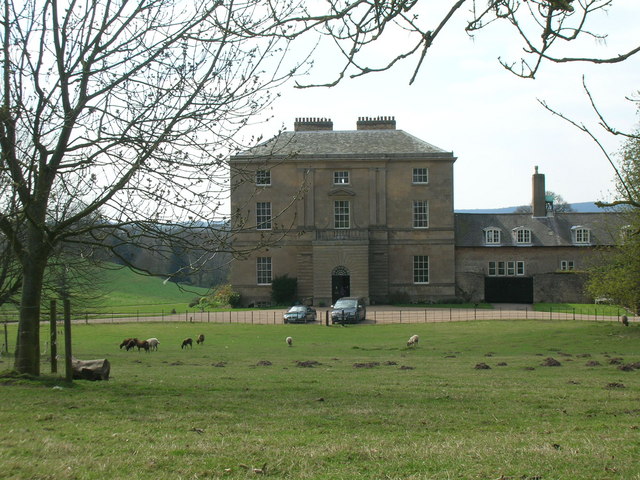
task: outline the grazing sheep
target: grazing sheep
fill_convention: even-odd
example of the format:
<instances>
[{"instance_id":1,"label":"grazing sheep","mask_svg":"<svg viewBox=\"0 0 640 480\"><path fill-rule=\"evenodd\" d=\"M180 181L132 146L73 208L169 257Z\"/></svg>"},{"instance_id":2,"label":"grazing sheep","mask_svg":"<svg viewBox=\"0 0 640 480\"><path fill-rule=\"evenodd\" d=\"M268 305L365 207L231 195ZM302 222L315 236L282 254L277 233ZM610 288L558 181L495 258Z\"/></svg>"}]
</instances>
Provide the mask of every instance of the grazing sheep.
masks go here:
<instances>
[{"instance_id":1,"label":"grazing sheep","mask_svg":"<svg viewBox=\"0 0 640 480\"><path fill-rule=\"evenodd\" d=\"M625 326L629 326L628 316L624 315L621 317L622 324Z\"/></svg>"},{"instance_id":2,"label":"grazing sheep","mask_svg":"<svg viewBox=\"0 0 640 480\"><path fill-rule=\"evenodd\" d=\"M129 344L133 339L134 338L127 338L123 340L119 347L121 350L123 347L127 347ZM127 349L128 351L128 348Z\"/></svg>"},{"instance_id":3,"label":"grazing sheep","mask_svg":"<svg viewBox=\"0 0 640 480\"><path fill-rule=\"evenodd\" d=\"M417 335L412 335L407 342L407 346L410 347L418 344L419 340L419 336Z\"/></svg>"},{"instance_id":4,"label":"grazing sheep","mask_svg":"<svg viewBox=\"0 0 640 480\"><path fill-rule=\"evenodd\" d=\"M192 348L192 344L193 342L192 338L185 338L182 343L181 348L185 348L188 346Z\"/></svg>"},{"instance_id":5,"label":"grazing sheep","mask_svg":"<svg viewBox=\"0 0 640 480\"><path fill-rule=\"evenodd\" d=\"M289 336L288 338L287 336L285 340L288 346L292 346L293 338Z\"/></svg>"},{"instance_id":6,"label":"grazing sheep","mask_svg":"<svg viewBox=\"0 0 640 480\"><path fill-rule=\"evenodd\" d=\"M125 346L126 351L128 351L136 347L137 345L138 340L135 338L131 338L133 339L129 339Z\"/></svg>"},{"instance_id":7,"label":"grazing sheep","mask_svg":"<svg viewBox=\"0 0 640 480\"><path fill-rule=\"evenodd\" d=\"M150 350L158 350L159 341L157 338L153 337L146 340L148 342Z\"/></svg>"},{"instance_id":8,"label":"grazing sheep","mask_svg":"<svg viewBox=\"0 0 640 480\"><path fill-rule=\"evenodd\" d=\"M204 343L205 339L205 338L204 334L200 334L197 338L196 343L199 344Z\"/></svg>"},{"instance_id":9,"label":"grazing sheep","mask_svg":"<svg viewBox=\"0 0 640 480\"><path fill-rule=\"evenodd\" d=\"M137 338L132 339L136 343L130 347L137 346L139 352L141 350L139 349L144 349L148 354L150 346L148 341L146 340L142 341L137 339Z\"/></svg>"}]
</instances>

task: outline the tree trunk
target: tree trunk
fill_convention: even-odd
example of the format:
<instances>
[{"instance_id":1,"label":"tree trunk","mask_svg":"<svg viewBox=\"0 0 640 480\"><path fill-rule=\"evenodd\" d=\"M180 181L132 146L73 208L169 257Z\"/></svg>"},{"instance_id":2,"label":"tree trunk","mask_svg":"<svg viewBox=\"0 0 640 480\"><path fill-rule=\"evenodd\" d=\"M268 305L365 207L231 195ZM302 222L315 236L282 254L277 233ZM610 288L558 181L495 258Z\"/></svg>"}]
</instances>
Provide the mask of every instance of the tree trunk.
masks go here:
<instances>
[{"instance_id":1,"label":"tree trunk","mask_svg":"<svg viewBox=\"0 0 640 480\"><path fill-rule=\"evenodd\" d=\"M96 380L108 380L110 373L110 362L106 359L85 360L85 361L74 358L72 358L73 379L82 379L95 381Z\"/></svg>"},{"instance_id":2,"label":"tree trunk","mask_svg":"<svg viewBox=\"0 0 640 480\"><path fill-rule=\"evenodd\" d=\"M46 258L40 259L35 255L28 260L28 265L23 268L23 282L17 343L16 347L15 368L17 372L36 376L40 376L40 306L44 274L46 263Z\"/></svg>"}]
</instances>

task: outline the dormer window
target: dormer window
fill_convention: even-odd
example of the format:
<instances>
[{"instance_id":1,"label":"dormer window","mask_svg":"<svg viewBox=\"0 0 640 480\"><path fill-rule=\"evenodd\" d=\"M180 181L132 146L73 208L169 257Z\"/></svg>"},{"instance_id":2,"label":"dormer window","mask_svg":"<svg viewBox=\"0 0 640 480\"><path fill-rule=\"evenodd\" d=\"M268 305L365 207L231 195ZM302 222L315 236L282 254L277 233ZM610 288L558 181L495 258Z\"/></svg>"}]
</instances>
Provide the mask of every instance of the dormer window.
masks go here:
<instances>
[{"instance_id":1,"label":"dormer window","mask_svg":"<svg viewBox=\"0 0 640 480\"><path fill-rule=\"evenodd\" d=\"M493 227L489 227L483 230L484 236L484 243L487 245L499 245L501 242L501 229Z\"/></svg>"},{"instance_id":2,"label":"dormer window","mask_svg":"<svg viewBox=\"0 0 640 480\"><path fill-rule=\"evenodd\" d=\"M513 234L514 240L517 245L531 245L531 230L527 228L522 227L518 227L513 230Z\"/></svg>"},{"instance_id":3,"label":"dormer window","mask_svg":"<svg viewBox=\"0 0 640 480\"><path fill-rule=\"evenodd\" d=\"M591 243L590 234L590 229L586 228L582 226L575 226L571 228L572 232L572 240L574 244L587 245Z\"/></svg>"},{"instance_id":4,"label":"dormer window","mask_svg":"<svg viewBox=\"0 0 640 480\"><path fill-rule=\"evenodd\" d=\"M334 171L333 174L333 184L336 185L346 185L350 183L349 175L349 171Z\"/></svg>"}]
</instances>

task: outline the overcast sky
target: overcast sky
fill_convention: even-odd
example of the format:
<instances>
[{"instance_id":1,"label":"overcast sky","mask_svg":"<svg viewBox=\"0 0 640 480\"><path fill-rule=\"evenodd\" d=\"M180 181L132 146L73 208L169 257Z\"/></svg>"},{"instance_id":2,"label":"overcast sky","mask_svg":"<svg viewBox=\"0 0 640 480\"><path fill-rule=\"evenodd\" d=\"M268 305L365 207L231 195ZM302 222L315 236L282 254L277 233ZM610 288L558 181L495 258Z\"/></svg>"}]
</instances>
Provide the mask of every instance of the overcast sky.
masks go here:
<instances>
[{"instance_id":1,"label":"overcast sky","mask_svg":"<svg viewBox=\"0 0 640 480\"><path fill-rule=\"evenodd\" d=\"M536 99L544 100L558 110L582 122L595 125L594 117L582 88L582 74L610 124L622 129L632 129L637 123L635 107L624 98L640 90L640 54L620 65L597 66L584 64L544 65L536 80L519 79L501 67L497 60L500 55L517 61L519 48L512 31L505 33L499 28L479 32L473 40L466 36L461 22L447 30L430 51L415 84L408 86L415 60L389 73L375 74L344 82L337 87L297 90L289 89L275 106L273 127L282 124L292 130L295 117L327 117L333 120L335 130L353 130L359 116L395 116L398 128L447 151L452 151L457 158L455 165L455 209L492 208L529 204L531 200L531 176L536 165L546 176L546 186L570 203L610 199L613 188L613 171L588 137L541 107ZM605 28L609 35L606 45L591 39L583 46L603 54L621 53L640 43L637 24L640 19L640 1L618 1L615 8L598 18L598 28ZM315 70L316 80L328 80L319 76L323 68L330 66L331 58L321 58ZM620 139L604 139L609 150L618 150Z\"/></svg>"}]
</instances>

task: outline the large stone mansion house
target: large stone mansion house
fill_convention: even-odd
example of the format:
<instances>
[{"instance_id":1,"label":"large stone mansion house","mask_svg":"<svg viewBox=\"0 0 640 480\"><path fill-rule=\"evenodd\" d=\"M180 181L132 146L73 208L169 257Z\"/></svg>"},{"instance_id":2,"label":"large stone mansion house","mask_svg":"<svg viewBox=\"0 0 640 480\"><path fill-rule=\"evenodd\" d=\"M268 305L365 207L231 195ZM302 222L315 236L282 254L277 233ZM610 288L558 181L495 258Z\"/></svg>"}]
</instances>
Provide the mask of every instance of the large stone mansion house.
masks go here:
<instances>
[{"instance_id":1,"label":"large stone mansion house","mask_svg":"<svg viewBox=\"0 0 640 480\"><path fill-rule=\"evenodd\" d=\"M394 298L405 298L415 302L462 298L467 301L519 302L584 300L582 289L584 275L566 274L583 268L595 252L595 246L614 245L620 228L610 224L611 213L554 213L552 203L545 196L544 175L535 171L533 177L532 214L455 214L453 208L453 154L397 129L393 117L359 118L356 131L334 131L330 119L297 119L292 130L231 158L231 204L234 227L239 230L233 248L248 253L231 264L231 283L246 305L270 302L272 278L285 275L297 279L299 297L310 304L329 305L342 296L358 296L370 303L385 303ZM256 244L267 246L255 251Z\"/></svg>"}]
</instances>

